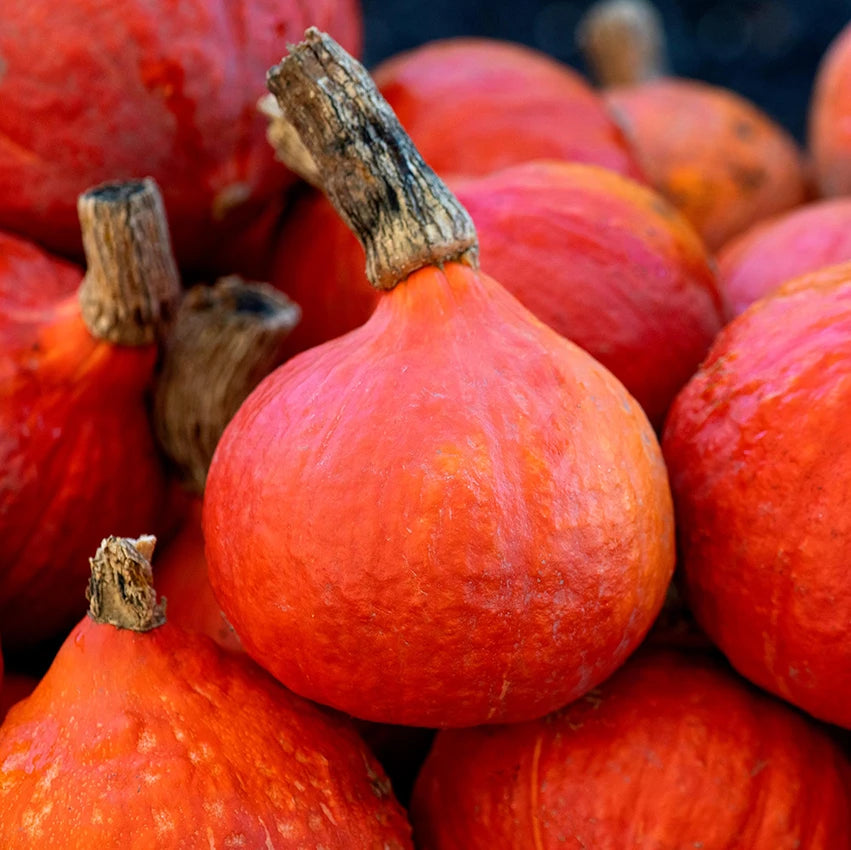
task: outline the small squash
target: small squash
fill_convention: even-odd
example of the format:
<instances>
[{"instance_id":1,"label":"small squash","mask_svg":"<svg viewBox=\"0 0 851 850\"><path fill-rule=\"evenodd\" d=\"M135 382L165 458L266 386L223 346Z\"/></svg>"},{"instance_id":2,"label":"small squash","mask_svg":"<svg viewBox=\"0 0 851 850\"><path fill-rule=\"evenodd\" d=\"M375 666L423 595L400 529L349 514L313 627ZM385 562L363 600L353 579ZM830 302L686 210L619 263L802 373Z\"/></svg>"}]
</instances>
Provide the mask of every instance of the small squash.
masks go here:
<instances>
[{"instance_id":1,"label":"small squash","mask_svg":"<svg viewBox=\"0 0 851 850\"><path fill-rule=\"evenodd\" d=\"M494 280L478 271L475 229L463 208L421 160L364 70L329 38L313 30L270 75L270 85L320 170L328 194L366 246L368 277L385 291L374 314L361 328L289 360L259 385L228 425L213 458L205 492L204 525L212 588L248 653L298 693L365 719L422 726L458 726L536 717L583 693L614 670L640 642L661 606L673 566L673 526L666 474L654 433L640 407L602 365L534 318Z\"/></svg>"},{"instance_id":2,"label":"small squash","mask_svg":"<svg viewBox=\"0 0 851 850\"><path fill-rule=\"evenodd\" d=\"M851 833L851 803L845 781L851 767L837 743L815 724L741 681L713 656L702 652L641 651L612 677L582 699L545 718L523 724L439 732L415 787L411 810L419 850L516 850L520 848L619 850L728 850L733 847L751 850L848 850Z\"/></svg>"},{"instance_id":3,"label":"small squash","mask_svg":"<svg viewBox=\"0 0 851 850\"><path fill-rule=\"evenodd\" d=\"M158 354L158 344L181 290L160 197L153 181L101 185L80 197L80 213L90 266L84 279L81 272L10 236L0 237L0 463L0 540L0 618L5 643L11 648L55 636L71 628L82 614L79 589L87 575L87 556L110 528L130 534L165 527L168 482L147 415L147 397Z\"/></svg>"},{"instance_id":4,"label":"small squash","mask_svg":"<svg viewBox=\"0 0 851 850\"><path fill-rule=\"evenodd\" d=\"M692 223L712 251L758 221L796 206L807 199L809 189L804 160L793 138L752 103L728 90L700 82L666 76L662 24L653 6L643 0L602 0L588 12L579 28L579 39L598 80L607 87L605 99L630 140L651 185L664 196Z\"/></svg>"},{"instance_id":5,"label":"small squash","mask_svg":"<svg viewBox=\"0 0 851 850\"><path fill-rule=\"evenodd\" d=\"M663 445L675 498L681 567L686 598L700 625L743 676L823 720L851 728L851 586L848 581L847 559L851 546L851 432L847 420L851 402L851 262L800 277L743 312L721 332L702 366L674 402L665 427Z\"/></svg>"},{"instance_id":6,"label":"small squash","mask_svg":"<svg viewBox=\"0 0 851 850\"><path fill-rule=\"evenodd\" d=\"M349 725L293 696L241 656L223 651L207 638L169 625L151 584L153 537L134 539L106 538L91 563L90 613L67 638L35 692L11 709L0 731L0 844L3 848L74 850L86 847L178 848L215 846L289 850L318 845L333 850L411 850L409 826L380 769Z\"/></svg>"}]
</instances>

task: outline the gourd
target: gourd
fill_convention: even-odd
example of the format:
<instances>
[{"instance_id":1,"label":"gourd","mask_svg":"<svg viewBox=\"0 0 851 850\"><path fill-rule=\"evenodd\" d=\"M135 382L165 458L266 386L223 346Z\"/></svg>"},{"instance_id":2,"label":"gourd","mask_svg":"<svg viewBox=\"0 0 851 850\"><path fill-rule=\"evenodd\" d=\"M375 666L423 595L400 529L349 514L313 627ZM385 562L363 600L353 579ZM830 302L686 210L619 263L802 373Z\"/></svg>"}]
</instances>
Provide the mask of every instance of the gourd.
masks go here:
<instances>
[{"instance_id":1,"label":"gourd","mask_svg":"<svg viewBox=\"0 0 851 850\"><path fill-rule=\"evenodd\" d=\"M851 260L851 199L835 198L813 202L755 225L725 245L718 255L719 283L728 320L743 312L751 303L769 294L788 281L818 269Z\"/></svg>"},{"instance_id":2,"label":"gourd","mask_svg":"<svg viewBox=\"0 0 851 850\"><path fill-rule=\"evenodd\" d=\"M0 846L12 848L157 847L162 849L205 846L266 848L276 850L319 845L334 850L410 850L410 828L381 771L348 724L331 717L289 693L241 656L223 651L205 636L193 634L164 621L164 610L151 584L153 537L135 539L108 537L91 561L90 612L66 639L47 673L31 695L11 709L0 732Z\"/></svg>"},{"instance_id":3,"label":"gourd","mask_svg":"<svg viewBox=\"0 0 851 850\"><path fill-rule=\"evenodd\" d=\"M99 186L80 197L80 214L89 263L84 279L80 270L50 257L32 245L9 236L0 238L0 300L0 469L0 619L7 648L31 644L69 630L82 614L79 588L86 583L88 555L109 529L130 534L166 528L169 485L148 419L147 398L158 355L158 342L169 321L180 290L161 199L154 182L146 181Z\"/></svg>"},{"instance_id":4,"label":"gourd","mask_svg":"<svg viewBox=\"0 0 851 850\"><path fill-rule=\"evenodd\" d=\"M846 263L800 277L742 313L721 332L700 369L676 399L666 424L662 443L675 498L682 579L687 601L701 627L743 676L822 720L851 728L851 593L847 579L847 554L851 548L851 517L846 509L851 493L851 435L847 422L851 391L851 264Z\"/></svg>"},{"instance_id":5,"label":"gourd","mask_svg":"<svg viewBox=\"0 0 851 850\"><path fill-rule=\"evenodd\" d=\"M419 850L505 850L523 847L610 850L678 850L682 848L772 850L847 848L851 827L851 809L845 780L850 766L838 743L799 714L741 681L707 652L641 651L613 676L578 701L542 719L521 724L439 732L415 786L411 810Z\"/></svg>"},{"instance_id":6,"label":"gourd","mask_svg":"<svg viewBox=\"0 0 851 850\"><path fill-rule=\"evenodd\" d=\"M415 152L363 69L327 37L313 30L270 75L270 87L316 164L330 198L365 245L369 279L386 291L369 321L359 329L289 360L259 385L226 428L212 461L205 492L204 529L212 588L247 652L295 692L367 720L426 726L459 726L536 717L585 692L615 669L641 640L661 605L673 566L673 527L666 474L651 426L637 404L602 365L534 318L495 281L477 269L475 230L467 214Z\"/></svg>"},{"instance_id":7,"label":"gourd","mask_svg":"<svg viewBox=\"0 0 851 850\"><path fill-rule=\"evenodd\" d=\"M162 187L180 267L221 270L239 259L232 243L245 239L260 247L280 211L281 192L293 179L273 158L264 139L264 121L255 108L265 70L279 55L279 43L295 39L311 23L330 29L353 52L360 48L360 12L357 0L244 0L236 4L219 0L184 0L179 3L151 3L140 0L63 0L60 14L54 0L4 0L0 41L0 227L25 236L58 253L78 258L82 253L73 200L88 187L105 181L132 180L150 174Z\"/></svg>"},{"instance_id":8,"label":"gourd","mask_svg":"<svg viewBox=\"0 0 851 850\"><path fill-rule=\"evenodd\" d=\"M657 194L634 182L597 166L551 161L519 164L482 177L447 181L476 224L483 266L542 321L593 355L626 385L656 427L660 427L673 397L693 373L722 324L720 296L711 259L688 223ZM382 297L364 277L362 248L325 199L315 194L300 200L285 224L277 251L273 281L303 307L304 318L286 343L291 354L340 335L364 323Z\"/></svg>"},{"instance_id":9,"label":"gourd","mask_svg":"<svg viewBox=\"0 0 851 850\"><path fill-rule=\"evenodd\" d=\"M652 4L638 0L605 0L592 7L580 25L579 38L596 78L606 87L605 99L631 142L650 183L692 223L712 251L759 220L793 208L807 199L809 188L804 161L792 137L753 104L733 92L701 82L666 76L662 24Z\"/></svg>"}]
</instances>

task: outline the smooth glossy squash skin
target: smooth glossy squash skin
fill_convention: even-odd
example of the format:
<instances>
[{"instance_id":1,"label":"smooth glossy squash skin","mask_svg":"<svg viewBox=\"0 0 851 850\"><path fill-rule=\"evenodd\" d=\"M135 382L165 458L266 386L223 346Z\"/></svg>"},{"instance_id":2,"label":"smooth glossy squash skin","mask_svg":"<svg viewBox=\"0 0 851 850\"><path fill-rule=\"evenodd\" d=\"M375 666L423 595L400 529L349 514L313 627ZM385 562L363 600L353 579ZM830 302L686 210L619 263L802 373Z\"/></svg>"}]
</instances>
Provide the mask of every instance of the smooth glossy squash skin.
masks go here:
<instances>
[{"instance_id":1,"label":"smooth glossy squash skin","mask_svg":"<svg viewBox=\"0 0 851 850\"><path fill-rule=\"evenodd\" d=\"M811 203L757 225L730 242L718 254L719 280L727 316L730 320L745 310L751 303L771 293L781 285L804 274L851 260L851 199L839 198Z\"/></svg>"},{"instance_id":2,"label":"smooth glossy squash skin","mask_svg":"<svg viewBox=\"0 0 851 850\"><path fill-rule=\"evenodd\" d=\"M547 717L526 724L440 732L415 786L412 809L417 845L422 850L584 850L681 850L685 848L769 850L846 850L851 844L851 808L845 783L849 763L834 740L796 712L748 686L710 655L643 651L588 696Z\"/></svg>"},{"instance_id":3,"label":"smooth glossy squash skin","mask_svg":"<svg viewBox=\"0 0 851 850\"><path fill-rule=\"evenodd\" d=\"M89 572L88 557L109 529L136 535L147 529L162 529L168 485L148 419L145 394L155 367L157 346L123 347L94 339L82 322L76 292L83 275L78 268L52 258L28 242L0 234L0 541L0 621L4 642L9 647L33 643L70 629L85 609L82 593Z\"/></svg>"},{"instance_id":4,"label":"smooth glossy squash skin","mask_svg":"<svg viewBox=\"0 0 851 850\"><path fill-rule=\"evenodd\" d=\"M657 195L639 184L598 167L549 161L523 164L480 178L447 181L471 215L478 231L483 266L542 321L590 353L617 376L642 406L653 424L659 428L674 396L694 372L722 324L720 298L712 262L688 223ZM381 296L365 281L362 249L325 200L313 195L300 203L286 224L277 254L275 282L301 305L303 318L288 342L293 353L339 335L365 322Z\"/></svg>"},{"instance_id":5,"label":"smooth glossy squash skin","mask_svg":"<svg viewBox=\"0 0 851 850\"><path fill-rule=\"evenodd\" d=\"M809 113L808 142L820 194L826 196L846 195L851 193L851 26L846 26L835 39L823 57L816 75Z\"/></svg>"},{"instance_id":6,"label":"smooth glossy squash skin","mask_svg":"<svg viewBox=\"0 0 851 850\"><path fill-rule=\"evenodd\" d=\"M209 583L201 519L202 501L197 497L191 499L182 524L176 536L159 554L154 564L157 589L168 602L167 611L170 622L186 630L205 634L226 650L242 651L239 639L223 615Z\"/></svg>"},{"instance_id":7,"label":"smooth glossy squash skin","mask_svg":"<svg viewBox=\"0 0 851 850\"><path fill-rule=\"evenodd\" d=\"M640 408L604 367L535 319L495 281L456 262L417 271L384 296L366 326L301 354L270 375L245 402L218 444L205 491L204 526L212 588L249 654L296 692L365 719L424 726L459 726L536 717L587 691L620 665L645 634L662 603L673 565L672 519L666 475L652 430Z\"/></svg>"},{"instance_id":8,"label":"smooth glossy squash skin","mask_svg":"<svg viewBox=\"0 0 851 850\"><path fill-rule=\"evenodd\" d=\"M535 50L512 43L478 38L455 38L432 42L383 62L372 71L376 83L428 164L441 175L482 175L514 164L544 157L597 164L638 180L644 177L623 134L607 112L600 98L576 71Z\"/></svg>"},{"instance_id":9,"label":"smooth glossy squash skin","mask_svg":"<svg viewBox=\"0 0 851 850\"><path fill-rule=\"evenodd\" d=\"M650 184L670 201L694 226L710 250L717 250L729 239L764 218L787 210L807 200L808 186L803 159L792 137L751 103L730 91L691 80L663 78L638 85L609 89L605 99L628 136Z\"/></svg>"},{"instance_id":10,"label":"smooth glossy squash skin","mask_svg":"<svg viewBox=\"0 0 851 850\"><path fill-rule=\"evenodd\" d=\"M405 850L411 847L406 816L392 797L383 774L349 725L330 717L286 691L243 657L223 651L207 638L167 624L142 634L96 623L87 617L69 636L33 695L12 708L0 731L0 844L3 848L77 850L95 847L162 848L240 847L279 850L321 846L334 850Z\"/></svg>"},{"instance_id":11,"label":"smooth glossy squash skin","mask_svg":"<svg viewBox=\"0 0 851 850\"><path fill-rule=\"evenodd\" d=\"M676 400L666 424L663 446L675 496L682 571L687 600L701 626L744 676L821 719L851 728L851 591L848 580L848 554L851 548L851 432L847 424L851 401L851 263L799 278L743 313L720 334L704 364Z\"/></svg>"},{"instance_id":12,"label":"smooth glossy squash skin","mask_svg":"<svg viewBox=\"0 0 851 850\"><path fill-rule=\"evenodd\" d=\"M176 253L182 266L217 268L216 253L241 236L258 241L250 228L272 224L263 214L293 177L275 159L265 137L265 120L256 109L267 67L279 58L286 42L297 40L311 23L329 30L353 52L360 47L360 12L356 0L238 0L191 0L187 2L153 3L129 0L105 3L98 0L4 0L0 41L0 228L16 231L58 252L80 257L81 247L74 200L83 189L104 181L154 177L163 191Z\"/></svg>"}]
</instances>

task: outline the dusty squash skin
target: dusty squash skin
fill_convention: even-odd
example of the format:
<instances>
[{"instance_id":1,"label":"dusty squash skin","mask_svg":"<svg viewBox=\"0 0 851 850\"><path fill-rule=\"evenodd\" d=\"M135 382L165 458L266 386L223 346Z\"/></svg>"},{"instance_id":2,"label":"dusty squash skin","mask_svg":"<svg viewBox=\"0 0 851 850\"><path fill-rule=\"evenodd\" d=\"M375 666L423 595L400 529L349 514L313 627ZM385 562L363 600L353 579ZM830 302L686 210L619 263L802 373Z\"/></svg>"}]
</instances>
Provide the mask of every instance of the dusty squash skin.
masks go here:
<instances>
[{"instance_id":1,"label":"dusty squash skin","mask_svg":"<svg viewBox=\"0 0 851 850\"><path fill-rule=\"evenodd\" d=\"M20 233L62 254L82 256L74 200L86 187L108 180L128 180L150 175L162 185L180 266L217 268L216 254L255 226L268 227L264 212L293 178L274 158L265 139L264 121L255 108L266 68L280 57L282 45L298 39L309 24L326 27L352 51L360 50L360 12L356 0L226 0L190 0L178 3L83 0L4 0L0 39L0 228Z\"/></svg>"},{"instance_id":2,"label":"dusty squash skin","mask_svg":"<svg viewBox=\"0 0 851 850\"><path fill-rule=\"evenodd\" d=\"M811 203L756 225L725 245L718 255L719 283L728 320L740 314L753 302L771 293L783 284L805 274L851 260L851 198L834 198Z\"/></svg>"},{"instance_id":3,"label":"dusty squash skin","mask_svg":"<svg viewBox=\"0 0 851 850\"><path fill-rule=\"evenodd\" d=\"M480 178L450 178L447 182L470 213L478 232L483 266L542 321L589 352L618 377L644 409L652 423L659 429L672 399L696 369L722 324L721 305L714 269L705 248L684 218L651 190L597 166L549 161L520 164ZM325 199L314 194L297 204L282 232L273 281L303 307L303 319L286 344L292 354L363 325L381 296L367 281L363 269L363 250Z\"/></svg>"},{"instance_id":4,"label":"dusty squash skin","mask_svg":"<svg viewBox=\"0 0 851 850\"><path fill-rule=\"evenodd\" d=\"M81 269L51 257L32 244L7 235L0 235L0 510L0 616L4 641L9 647L30 644L70 629L85 609L80 593L88 574L88 558L108 528L134 533L161 528L160 517L168 486L148 420L145 395L158 358L156 344L128 348L95 338L82 319L77 295L83 276Z\"/></svg>"},{"instance_id":5,"label":"dusty squash skin","mask_svg":"<svg viewBox=\"0 0 851 850\"><path fill-rule=\"evenodd\" d=\"M539 52L519 45L490 39L458 38L435 41L387 60L373 70L374 80L427 163L441 175L482 175L524 161L547 158L596 164L641 181L644 176L619 126L612 120L600 98L577 72Z\"/></svg>"},{"instance_id":6,"label":"dusty squash skin","mask_svg":"<svg viewBox=\"0 0 851 850\"><path fill-rule=\"evenodd\" d=\"M851 432L848 427L851 381L851 263L801 277L745 311L721 332L703 365L676 400L666 424L663 446L674 490L685 592L698 622L744 676L817 717L842 726L851 727L851 599L846 560L851 547Z\"/></svg>"},{"instance_id":7,"label":"dusty squash skin","mask_svg":"<svg viewBox=\"0 0 851 850\"><path fill-rule=\"evenodd\" d=\"M524 724L440 732L416 784L411 808L417 846L423 850L551 850L592 848L599 850L680 850L684 848L770 850L835 850L849 847L851 812L847 790L848 760L836 743L798 713L748 686L711 656L700 653L652 652L641 651L612 677L582 699L542 719Z\"/></svg>"},{"instance_id":8,"label":"dusty squash skin","mask_svg":"<svg viewBox=\"0 0 851 850\"><path fill-rule=\"evenodd\" d=\"M223 651L207 638L166 623L141 631L116 627L89 614L68 637L33 694L11 709L0 731L0 846L22 850L82 850L93 847L158 848L242 847L281 850L320 846L335 850L410 850L410 827L381 770L349 724L329 716L285 690L244 657ZM136 575L125 574L123 588L134 587L142 565L135 563Z\"/></svg>"}]
</instances>

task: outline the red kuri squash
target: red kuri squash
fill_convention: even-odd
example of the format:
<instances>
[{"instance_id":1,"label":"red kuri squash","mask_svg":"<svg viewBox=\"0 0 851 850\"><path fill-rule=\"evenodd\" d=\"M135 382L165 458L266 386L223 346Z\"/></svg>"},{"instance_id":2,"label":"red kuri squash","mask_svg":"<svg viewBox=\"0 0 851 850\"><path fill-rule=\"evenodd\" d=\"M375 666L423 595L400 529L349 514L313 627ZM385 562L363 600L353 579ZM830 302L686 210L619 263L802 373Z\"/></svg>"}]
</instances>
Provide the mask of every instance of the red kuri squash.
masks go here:
<instances>
[{"instance_id":1,"label":"red kuri squash","mask_svg":"<svg viewBox=\"0 0 851 850\"><path fill-rule=\"evenodd\" d=\"M851 548L851 446L851 262L801 277L749 308L721 332L703 365L674 402L665 428L663 446L675 497L682 570L687 600L701 626L745 677L822 719L851 728L851 585L848 580L848 554Z\"/></svg>"},{"instance_id":2,"label":"red kuri squash","mask_svg":"<svg viewBox=\"0 0 851 850\"><path fill-rule=\"evenodd\" d=\"M851 845L851 805L846 784L850 765L835 741L793 710L747 686L713 657L699 653L640 652L612 677L582 699L545 718L525 724L439 732L415 787L411 811L419 850L584 850L683 850L687 848L761 850L847 850Z\"/></svg>"},{"instance_id":3,"label":"red kuri squash","mask_svg":"<svg viewBox=\"0 0 851 850\"><path fill-rule=\"evenodd\" d=\"M0 730L0 846L20 850L81 850L94 847L161 848L239 847L278 850L320 846L333 850L408 850L410 828L379 767L349 725L322 712L286 691L244 657L223 651L207 638L166 623L151 583L152 537L134 540L107 538L92 561L90 614L72 631L33 694L12 708Z\"/></svg>"},{"instance_id":4,"label":"red kuri squash","mask_svg":"<svg viewBox=\"0 0 851 850\"><path fill-rule=\"evenodd\" d=\"M297 39L307 25L325 26L353 52L360 46L360 13L357 0L239 0L188 0L166 3L125 0L4 0L0 22L0 227L27 236L56 251L77 256L81 249L73 199L87 187L107 180L131 180L150 174L162 186L180 265L216 267L216 254L248 227L272 223L264 213L271 202L276 207L281 190L292 177L274 160L264 137L264 121L255 109L266 67L280 56L280 43Z\"/></svg>"},{"instance_id":5,"label":"red kuri squash","mask_svg":"<svg viewBox=\"0 0 851 850\"><path fill-rule=\"evenodd\" d=\"M249 653L294 691L366 719L426 726L454 726L537 717L579 695L613 671L639 643L661 606L673 566L672 517L664 465L650 423L622 385L597 361L538 321L497 283L477 270L475 229L465 211L421 160L363 69L329 39L313 30L272 74L270 84L320 169L328 193L366 246L368 276L385 294L365 326L288 361L251 394L225 431L212 462L205 495L204 523L211 582L223 609Z\"/></svg>"},{"instance_id":6,"label":"red kuri squash","mask_svg":"<svg viewBox=\"0 0 851 850\"><path fill-rule=\"evenodd\" d=\"M180 284L171 252L161 200L153 182L104 185L81 196L80 209L90 266L84 280L78 269L48 257L33 246L8 236L0 238L0 465L0 619L7 646L31 643L71 628L82 614L79 589L86 582L88 556L109 528L135 535L147 528L162 529L168 484L148 417L146 395L153 376L158 350L157 341L178 298Z\"/></svg>"}]
</instances>

